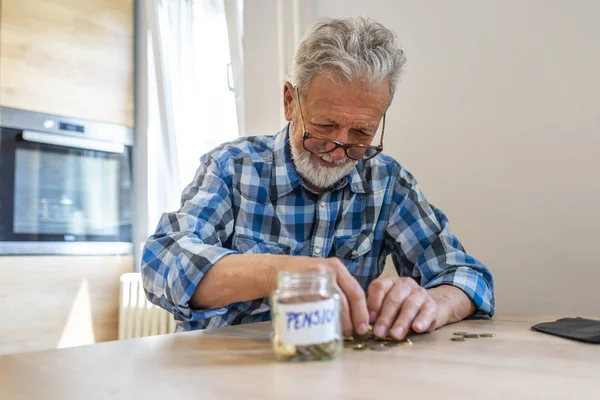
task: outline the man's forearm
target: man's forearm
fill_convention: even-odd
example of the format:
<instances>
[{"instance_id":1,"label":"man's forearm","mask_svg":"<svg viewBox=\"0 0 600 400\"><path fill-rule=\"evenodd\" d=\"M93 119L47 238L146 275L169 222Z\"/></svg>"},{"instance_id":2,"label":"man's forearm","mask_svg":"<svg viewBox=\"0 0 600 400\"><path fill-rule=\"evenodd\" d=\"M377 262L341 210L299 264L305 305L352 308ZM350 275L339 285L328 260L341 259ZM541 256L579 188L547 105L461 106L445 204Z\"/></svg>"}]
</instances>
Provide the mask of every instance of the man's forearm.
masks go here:
<instances>
[{"instance_id":1,"label":"man's forearm","mask_svg":"<svg viewBox=\"0 0 600 400\"><path fill-rule=\"evenodd\" d=\"M458 322L472 315L477 310L471 299L459 288L449 285L442 285L431 289L429 291L431 295L441 308L446 316L446 321L443 321L442 325Z\"/></svg>"},{"instance_id":2,"label":"man's forearm","mask_svg":"<svg viewBox=\"0 0 600 400\"><path fill-rule=\"evenodd\" d=\"M198 309L213 309L222 307L232 303L252 300L270 295L274 284L273 272L276 268L276 263L284 257L265 254L233 254L224 257L212 266L200 282L190 300L190 307Z\"/></svg>"},{"instance_id":3,"label":"man's forearm","mask_svg":"<svg viewBox=\"0 0 600 400\"><path fill-rule=\"evenodd\" d=\"M277 276L280 271L322 271L330 267L333 263L332 259L314 257L265 254L233 254L224 257L212 266L201 280L190 300L190 307L198 309L213 309L222 307L232 303L252 300L268 296L276 289Z\"/></svg>"}]
</instances>

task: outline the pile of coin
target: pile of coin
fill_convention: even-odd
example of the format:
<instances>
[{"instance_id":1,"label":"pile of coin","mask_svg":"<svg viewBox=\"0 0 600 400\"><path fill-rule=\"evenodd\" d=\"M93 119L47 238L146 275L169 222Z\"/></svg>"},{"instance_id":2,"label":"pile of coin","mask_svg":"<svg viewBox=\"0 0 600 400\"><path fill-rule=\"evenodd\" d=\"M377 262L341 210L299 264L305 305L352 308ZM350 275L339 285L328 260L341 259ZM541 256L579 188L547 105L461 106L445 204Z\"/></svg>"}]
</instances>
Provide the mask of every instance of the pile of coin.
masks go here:
<instances>
[{"instance_id":1,"label":"pile of coin","mask_svg":"<svg viewBox=\"0 0 600 400\"><path fill-rule=\"evenodd\" d=\"M374 335L372 331L373 328L371 324L367 333L363 335L357 335L348 337L344 337L344 348L347 348L359 351L369 349L375 351L386 351L396 346L408 346L412 345L412 341L409 339L404 339L399 341L391 337L381 338Z\"/></svg>"},{"instance_id":2,"label":"pile of coin","mask_svg":"<svg viewBox=\"0 0 600 400\"><path fill-rule=\"evenodd\" d=\"M463 342L467 341L467 339L488 338L492 338L496 337L496 334L492 333L481 333L459 332L455 332L453 337L451 339L452 341Z\"/></svg>"}]
</instances>

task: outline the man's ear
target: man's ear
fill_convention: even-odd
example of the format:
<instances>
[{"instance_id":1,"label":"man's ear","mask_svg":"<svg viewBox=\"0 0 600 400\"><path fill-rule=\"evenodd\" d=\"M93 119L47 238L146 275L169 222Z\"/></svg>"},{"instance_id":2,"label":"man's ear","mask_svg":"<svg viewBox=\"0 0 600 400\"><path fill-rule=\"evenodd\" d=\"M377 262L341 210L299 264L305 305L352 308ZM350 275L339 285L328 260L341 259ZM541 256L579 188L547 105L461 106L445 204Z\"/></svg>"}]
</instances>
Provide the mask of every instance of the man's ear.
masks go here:
<instances>
[{"instance_id":1,"label":"man's ear","mask_svg":"<svg viewBox=\"0 0 600 400\"><path fill-rule=\"evenodd\" d=\"M294 108L296 96L295 92L296 90L289 81L284 84L283 92L284 110L285 117L287 121L292 121L294 113Z\"/></svg>"}]
</instances>

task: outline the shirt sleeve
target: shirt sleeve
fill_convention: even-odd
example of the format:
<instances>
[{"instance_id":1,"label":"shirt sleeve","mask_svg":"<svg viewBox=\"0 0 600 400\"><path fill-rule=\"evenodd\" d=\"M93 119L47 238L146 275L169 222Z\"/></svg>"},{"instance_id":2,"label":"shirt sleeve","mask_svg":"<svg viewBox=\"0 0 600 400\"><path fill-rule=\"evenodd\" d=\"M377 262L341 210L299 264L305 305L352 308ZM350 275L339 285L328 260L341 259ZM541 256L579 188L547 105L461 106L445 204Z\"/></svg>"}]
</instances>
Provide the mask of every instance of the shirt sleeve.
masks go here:
<instances>
[{"instance_id":1,"label":"shirt sleeve","mask_svg":"<svg viewBox=\"0 0 600 400\"><path fill-rule=\"evenodd\" d=\"M477 309L472 317L479 318L492 317L495 311L494 284L492 275L486 266L467 253L457 238L450 232L448 219L442 211L429 204L413 177L408 172L403 171L395 184L392 200L393 205L386 232L387 238L392 244L392 257L399 274L405 276L411 276L420 282L421 286L427 289L442 285L451 285L460 289L470 297Z\"/></svg>"},{"instance_id":2,"label":"shirt sleeve","mask_svg":"<svg viewBox=\"0 0 600 400\"><path fill-rule=\"evenodd\" d=\"M209 269L224 256L237 252L223 246L233 232L234 220L230 190L216 161L206 155L202 160L193 182L183 191L181 209L176 212L162 214L156 232L147 239L143 250L141 268L143 283L148 299L153 303L173 313L176 319L183 321L197 321L223 314L227 309L198 310L190 308L189 301L196 288Z\"/></svg>"}]
</instances>

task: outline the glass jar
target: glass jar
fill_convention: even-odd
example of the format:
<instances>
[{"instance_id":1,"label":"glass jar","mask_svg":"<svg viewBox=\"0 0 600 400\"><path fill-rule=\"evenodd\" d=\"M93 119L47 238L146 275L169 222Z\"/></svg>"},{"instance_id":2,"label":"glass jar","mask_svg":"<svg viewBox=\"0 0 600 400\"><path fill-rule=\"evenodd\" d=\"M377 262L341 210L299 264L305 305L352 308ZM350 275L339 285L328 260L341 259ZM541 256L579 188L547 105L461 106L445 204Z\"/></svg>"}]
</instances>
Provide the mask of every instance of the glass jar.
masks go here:
<instances>
[{"instance_id":1,"label":"glass jar","mask_svg":"<svg viewBox=\"0 0 600 400\"><path fill-rule=\"evenodd\" d=\"M341 311L340 296L333 284L333 275L330 271L320 272L282 272L278 274L277 288L271 296L271 310L273 347L278 360L291 362L332 359L337 357L343 351L343 344L341 326Z\"/></svg>"}]
</instances>

